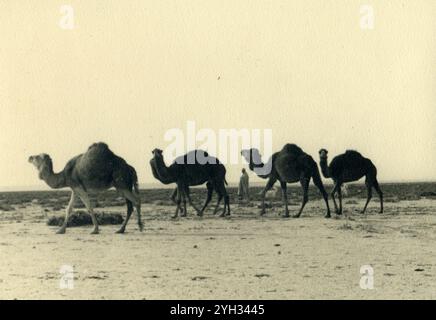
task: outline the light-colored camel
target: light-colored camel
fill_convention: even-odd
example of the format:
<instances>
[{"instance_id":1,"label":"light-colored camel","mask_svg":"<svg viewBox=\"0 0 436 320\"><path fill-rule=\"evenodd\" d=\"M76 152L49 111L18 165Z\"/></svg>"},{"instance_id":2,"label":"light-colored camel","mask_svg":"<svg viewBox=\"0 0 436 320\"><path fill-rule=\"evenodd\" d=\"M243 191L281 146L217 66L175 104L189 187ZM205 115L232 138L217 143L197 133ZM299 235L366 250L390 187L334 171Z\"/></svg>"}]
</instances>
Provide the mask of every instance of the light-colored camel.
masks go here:
<instances>
[{"instance_id":1,"label":"light-colored camel","mask_svg":"<svg viewBox=\"0 0 436 320\"><path fill-rule=\"evenodd\" d=\"M137 213L138 225L141 231L143 230L143 225L141 221L141 207L139 194L137 177L135 169L126 163L126 161L112 152L105 143L95 143L89 147L86 152L75 157L69 161L61 172L57 173L53 173L53 164L49 155L45 154L30 156L28 160L36 167L39 172L39 178L45 181L51 188L56 189L67 187L72 189L71 197L67 208L63 225L58 229L57 233L61 234L65 233L69 217L72 212L75 201L78 197L83 202L90 214L94 227L92 234L99 234L99 229L98 224L88 192L101 192L114 186L120 194L125 197L127 206L127 216L117 233L123 233L135 206Z\"/></svg>"},{"instance_id":2,"label":"light-colored camel","mask_svg":"<svg viewBox=\"0 0 436 320\"><path fill-rule=\"evenodd\" d=\"M294 217L298 218L301 214L308 200L308 191L310 179L313 178L314 183L320 191L326 204L327 209L326 218L330 218L330 210L328 202L328 196L324 188L317 165L311 156L305 153L301 148L294 144L286 144L281 151L274 153L266 164L262 162L260 152L254 148L247 150L242 150L241 154L249 164L249 168L253 171L260 177L264 179L268 179L267 185L262 192L262 208L261 215L265 214L265 195L274 185L277 179L280 183L283 195L283 200L285 208L285 212L284 217L289 217L288 203L287 198L287 183L300 182L303 190L303 197L301 207L299 211Z\"/></svg>"}]
</instances>

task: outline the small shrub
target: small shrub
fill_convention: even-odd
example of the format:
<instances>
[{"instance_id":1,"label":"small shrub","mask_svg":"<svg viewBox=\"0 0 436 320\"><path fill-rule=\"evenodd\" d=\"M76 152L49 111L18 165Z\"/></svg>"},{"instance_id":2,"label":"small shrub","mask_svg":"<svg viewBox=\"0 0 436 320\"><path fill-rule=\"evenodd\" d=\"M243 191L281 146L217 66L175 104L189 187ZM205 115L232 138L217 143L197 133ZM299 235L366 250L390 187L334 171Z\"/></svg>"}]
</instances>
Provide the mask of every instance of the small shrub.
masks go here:
<instances>
[{"instance_id":1,"label":"small shrub","mask_svg":"<svg viewBox=\"0 0 436 320\"><path fill-rule=\"evenodd\" d=\"M81 211L77 211L69 217L69 220L67 224L68 227L72 227L88 225L92 225L92 221L91 217L87 212ZM97 213L96 216L99 225L114 225L123 223L123 216L119 213ZM56 215L58 216L51 216L48 218L47 225L52 226L60 226L63 224L65 217Z\"/></svg>"}]
</instances>

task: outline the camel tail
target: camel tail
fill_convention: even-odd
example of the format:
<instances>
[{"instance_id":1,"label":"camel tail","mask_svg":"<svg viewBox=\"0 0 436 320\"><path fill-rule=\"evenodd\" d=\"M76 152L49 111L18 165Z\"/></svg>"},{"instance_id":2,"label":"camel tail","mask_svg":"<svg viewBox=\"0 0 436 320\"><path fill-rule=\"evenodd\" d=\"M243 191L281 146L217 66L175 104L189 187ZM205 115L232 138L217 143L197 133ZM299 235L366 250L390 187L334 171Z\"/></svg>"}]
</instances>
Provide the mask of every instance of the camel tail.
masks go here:
<instances>
[{"instance_id":1,"label":"camel tail","mask_svg":"<svg viewBox=\"0 0 436 320\"><path fill-rule=\"evenodd\" d=\"M137 175L136 170L132 167L131 166L132 178L133 189L136 194L139 195L139 188Z\"/></svg>"},{"instance_id":2,"label":"camel tail","mask_svg":"<svg viewBox=\"0 0 436 320\"><path fill-rule=\"evenodd\" d=\"M225 185L228 185L228 183L224 177L224 181Z\"/></svg>"},{"instance_id":3,"label":"camel tail","mask_svg":"<svg viewBox=\"0 0 436 320\"><path fill-rule=\"evenodd\" d=\"M138 181L136 180L133 184L133 188L136 194L139 195L139 190Z\"/></svg>"}]
</instances>

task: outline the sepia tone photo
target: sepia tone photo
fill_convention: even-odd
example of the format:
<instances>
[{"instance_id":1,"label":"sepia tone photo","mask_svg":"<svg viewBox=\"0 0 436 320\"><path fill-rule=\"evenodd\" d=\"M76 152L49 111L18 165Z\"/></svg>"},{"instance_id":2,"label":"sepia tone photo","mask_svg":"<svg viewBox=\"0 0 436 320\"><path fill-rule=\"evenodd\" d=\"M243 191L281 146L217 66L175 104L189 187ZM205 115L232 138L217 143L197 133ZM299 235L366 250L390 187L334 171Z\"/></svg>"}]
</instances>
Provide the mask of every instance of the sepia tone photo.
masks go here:
<instances>
[{"instance_id":1,"label":"sepia tone photo","mask_svg":"<svg viewBox=\"0 0 436 320\"><path fill-rule=\"evenodd\" d=\"M0 300L101 300L174 300L170 314L203 316L214 311L179 306L177 300L207 300L436 299L436 2L432 0L331 0L262 0L58 1L0 0L0 147ZM261 305L247 311L263 314Z\"/></svg>"}]
</instances>

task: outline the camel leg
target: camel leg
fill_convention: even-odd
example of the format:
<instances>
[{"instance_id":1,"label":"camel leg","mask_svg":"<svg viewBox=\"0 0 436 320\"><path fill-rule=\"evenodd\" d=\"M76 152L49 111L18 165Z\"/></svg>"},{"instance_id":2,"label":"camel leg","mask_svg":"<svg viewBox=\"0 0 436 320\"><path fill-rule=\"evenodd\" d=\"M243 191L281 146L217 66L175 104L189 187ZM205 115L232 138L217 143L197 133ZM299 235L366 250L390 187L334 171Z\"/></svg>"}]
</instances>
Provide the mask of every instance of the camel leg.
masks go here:
<instances>
[{"instance_id":1,"label":"camel leg","mask_svg":"<svg viewBox=\"0 0 436 320\"><path fill-rule=\"evenodd\" d=\"M139 230L142 232L144 228L144 227L141 217L141 205L139 200L138 202L135 207L136 207L137 217L137 221Z\"/></svg>"},{"instance_id":2,"label":"camel leg","mask_svg":"<svg viewBox=\"0 0 436 320\"><path fill-rule=\"evenodd\" d=\"M138 226L140 231L143 231L143 224L141 218L141 204L139 195L134 194L132 191L128 190L124 190L123 193L124 197L128 200L130 200L135 207L136 208L137 216L137 220ZM126 224L127 226L127 221Z\"/></svg>"},{"instance_id":3,"label":"camel leg","mask_svg":"<svg viewBox=\"0 0 436 320\"><path fill-rule=\"evenodd\" d=\"M183 214L182 212L181 217L186 217L187 215L187 209L186 202L187 192L189 192L189 189L183 189L182 193L181 196L182 194L183 210Z\"/></svg>"},{"instance_id":4,"label":"camel leg","mask_svg":"<svg viewBox=\"0 0 436 320\"><path fill-rule=\"evenodd\" d=\"M217 191L218 195L218 197L215 209L214 210L213 214L214 214L215 216L218 211L220 203L223 197L222 193L221 193Z\"/></svg>"},{"instance_id":5,"label":"camel leg","mask_svg":"<svg viewBox=\"0 0 436 320\"><path fill-rule=\"evenodd\" d=\"M367 188L367 200L363 209L361 213L364 214L369 203L372 197L372 185L371 181L367 178L365 183Z\"/></svg>"},{"instance_id":6,"label":"camel leg","mask_svg":"<svg viewBox=\"0 0 436 320\"><path fill-rule=\"evenodd\" d=\"M227 211L226 215L230 215L231 214L230 211L230 202L228 194L227 193L224 197L225 205L225 207L227 203Z\"/></svg>"},{"instance_id":7,"label":"camel leg","mask_svg":"<svg viewBox=\"0 0 436 320\"><path fill-rule=\"evenodd\" d=\"M331 193L331 197L332 197L335 209L336 214L340 215L341 214L343 213L339 211L335 198L335 194L338 190L339 188L340 190L340 184L341 186L340 182L335 182L334 188L333 189Z\"/></svg>"},{"instance_id":8,"label":"camel leg","mask_svg":"<svg viewBox=\"0 0 436 320\"><path fill-rule=\"evenodd\" d=\"M300 209L297 215L292 216L295 218L301 217L300 216L305 206L308 201L308 191L310 178L303 177L302 179L301 177L300 183L302 187L303 191L303 195L302 204Z\"/></svg>"},{"instance_id":9,"label":"camel leg","mask_svg":"<svg viewBox=\"0 0 436 320\"><path fill-rule=\"evenodd\" d=\"M328 195L319 176L319 174L315 174L314 176L313 174L313 181L314 183L317 187L322 195L325 202L327 208L327 212L325 216L325 218L330 218L331 216L329 204L328 199ZM317 171L317 168L316 169Z\"/></svg>"},{"instance_id":10,"label":"camel leg","mask_svg":"<svg viewBox=\"0 0 436 320\"><path fill-rule=\"evenodd\" d=\"M285 182L280 182L283 196L282 197L284 203L285 209L285 213L284 217L286 218L289 217L288 201L287 192L287 183Z\"/></svg>"},{"instance_id":11,"label":"camel leg","mask_svg":"<svg viewBox=\"0 0 436 320\"><path fill-rule=\"evenodd\" d=\"M74 189L71 194L71 197L68 205L66 209L64 222L63 222L62 226L58 229L56 233L59 234L63 234L66 232L67 224L69 219L69 215L72 213L74 204L77 197L74 191Z\"/></svg>"},{"instance_id":12,"label":"camel leg","mask_svg":"<svg viewBox=\"0 0 436 320\"><path fill-rule=\"evenodd\" d=\"M271 176L268 181L266 187L262 190L261 195L262 200L261 201L261 208L262 206L261 212L261 216L265 214L266 210L265 209L265 200L267 191L268 191L272 188L274 184L277 180L277 178Z\"/></svg>"},{"instance_id":13,"label":"camel leg","mask_svg":"<svg viewBox=\"0 0 436 320\"><path fill-rule=\"evenodd\" d=\"M220 215L220 217L224 217L226 214L226 208L227 210L227 215L231 215L230 214L229 197L226 190L224 183L224 181L221 181L216 183L216 187L217 191L220 195L220 197L224 197L224 206L223 211Z\"/></svg>"},{"instance_id":14,"label":"camel leg","mask_svg":"<svg viewBox=\"0 0 436 320\"><path fill-rule=\"evenodd\" d=\"M99 232L99 228L98 224L89 196L86 191L82 190L81 189L78 193L79 196L81 200L84 204L88 211L91 217L94 228L91 234L98 234Z\"/></svg>"},{"instance_id":15,"label":"camel leg","mask_svg":"<svg viewBox=\"0 0 436 320\"><path fill-rule=\"evenodd\" d=\"M178 188L176 187L172 193L170 197L170 198L173 202L173 203L177 204L177 200L176 200L178 192ZM180 208L181 212L183 212L183 210L184 209Z\"/></svg>"},{"instance_id":16,"label":"camel leg","mask_svg":"<svg viewBox=\"0 0 436 320\"><path fill-rule=\"evenodd\" d=\"M191 205L197 213L198 216L201 216L202 214L201 210L195 205L194 204L190 196L190 191L188 187L186 190L186 194L185 194L188 201L189 205Z\"/></svg>"},{"instance_id":17,"label":"camel leg","mask_svg":"<svg viewBox=\"0 0 436 320\"><path fill-rule=\"evenodd\" d=\"M173 191L170 197L170 198L174 204L177 204L177 195L178 193L177 186Z\"/></svg>"},{"instance_id":18,"label":"camel leg","mask_svg":"<svg viewBox=\"0 0 436 320\"><path fill-rule=\"evenodd\" d=\"M172 193L170 197L170 198L173 202L174 203L176 204L177 188L175 188Z\"/></svg>"},{"instance_id":19,"label":"camel leg","mask_svg":"<svg viewBox=\"0 0 436 320\"><path fill-rule=\"evenodd\" d=\"M179 210L180 210L181 204L181 192L179 191L179 187L176 188L177 192L176 207L176 209L175 214L171 217L174 218L172 219L177 218Z\"/></svg>"},{"instance_id":20,"label":"camel leg","mask_svg":"<svg viewBox=\"0 0 436 320\"><path fill-rule=\"evenodd\" d=\"M198 215L201 216L202 216L204 211L211 200L212 198L213 190L213 186L209 181L206 185L207 187L207 198L203 206Z\"/></svg>"},{"instance_id":21,"label":"camel leg","mask_svg":"<svg viewBox=\"0 0 436 320\"><path fill-rule=\"evenodd\" d=\"M202 215L202 211L195 205L194 204L191 198L189 193L188 192L187 197L189 205L191 205L197 213L198 216L201 216Z\"/></svg>"},{"instance_id":22,"label":"camel leg","mask_svg":"<svg viewBox=\"0 0 436 320\"><path fill-rule=\"evenodd\" d=\"M341 188L342 189L340 185L337 191L339 202L339 214L342 214L343 213L342 200L342 192Z\"/></svg>"},{"instance_id":23,"label":"camel leg","mask_svg":"<svg viewBox=\"0 0 436 320\"><path fill-rule=\"evenodd\" d=\"M179 183L177 185L177 207L176 212L173 218L176 218L178 214L179 209L180 211L182 200L183 202L183 210L181 210L181 212L180 216L182 217L186 217L187 215L186 201L186 197L187 191L189 194L189 188L188 188L183 185Z\"/></svg>"},{"instance_id":24,"label":"camel leg","mask_svg":"<svg viewBox=\"0 0 436 320\"><path fill-rule=\"evenodd\" d=\"M383 193L380 188L378 182L376 178L375 177L373 184L374 189L375 189L378 194L380 201L380 209L379 213L383 213Z\"/></svg>"},{"instance_id":25,"label":"camel leg","mask_svg":"<svg viewBox=\"0 0 436 320\"><path fill-rule=\"evenodd\" d=\"M127 199L126 198L127 210L126 218L123 222L122 225L118 231L115 232L121 234L125 232L125 229L128 222L130 218L133 211L133 205L131 201Z\"/></svg>"}]
</instances>

